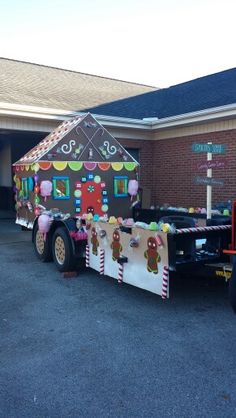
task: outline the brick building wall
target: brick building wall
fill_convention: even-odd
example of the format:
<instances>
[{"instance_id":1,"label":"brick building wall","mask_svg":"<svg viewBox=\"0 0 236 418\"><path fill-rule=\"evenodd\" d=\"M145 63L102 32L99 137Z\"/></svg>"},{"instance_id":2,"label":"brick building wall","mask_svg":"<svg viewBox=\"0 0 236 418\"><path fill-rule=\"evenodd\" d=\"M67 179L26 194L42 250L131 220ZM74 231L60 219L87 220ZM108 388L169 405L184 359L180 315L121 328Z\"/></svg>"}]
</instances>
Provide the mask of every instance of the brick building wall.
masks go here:
<instances>
[{"instance_id":1,"label":"brick building wall","mask_svg":"<svg viewBox=\"0 0 236 418\"><path fill-rule=\"evenodd\" d=\"M226 164L226 168L213 168L212 177L217 180L224 180L224 186L213 186L212 197L212 201L213 205L217 203L236 199L236 130L229 130L217 132L185 136L154 141L143 140L119 140L124 147L139 149L140 155L140 184L143 189L148 188L151 192L151 204L158 205L162 205L168 203L173 206L194 207L206 207L206 185L197 185L194 181L195 176L207 176L206 170L198 170L197 165L206 161L208 156L204 153L195 153L191 150L193 142L202 143L211 142L215 144L224 144L226 147L226 153L221 155L217 154L213 154L213 160L223 158Z\"/></svg>"},{"instance_id":2,"label":"brick building wall","mask_svg":"<svg viewBox=\"0 0 236 418\"><path fill-rule=\"evenodd\" d=\"M221 155L217 154L213 154L213 159L222 158L226 161L226 168L212 169L212 178L225 181L223 187L213 186L212 191L212 204L236 199L236 130L227 130L218 132L194 135L155 141L154 170L153 180L154 182L154 197L156 205L161 205L167 203L174 206L195 207L206 207L206 185L199 185L194 182L194 176L206 176L208 171L196 169L198 164L207 161L207 153L195 153L191 150L193 142L202 143L211 142L215 144L224 144L226 147L226 153Z\"/></svg>"}]
</instances>

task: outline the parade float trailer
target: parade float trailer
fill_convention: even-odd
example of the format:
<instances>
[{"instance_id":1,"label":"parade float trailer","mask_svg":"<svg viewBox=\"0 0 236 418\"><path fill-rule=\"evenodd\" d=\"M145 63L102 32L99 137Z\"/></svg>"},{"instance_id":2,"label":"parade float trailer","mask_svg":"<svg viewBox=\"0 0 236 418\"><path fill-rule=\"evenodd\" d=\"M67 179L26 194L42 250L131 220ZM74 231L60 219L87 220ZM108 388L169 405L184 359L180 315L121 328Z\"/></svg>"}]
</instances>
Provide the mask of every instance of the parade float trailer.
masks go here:
<instances>
[{"instance_id":1,"label":"parade float trailer","mask_svg":"<svg viewBox=\"0 0 236 418\"><path fill-rule=\"evenodd\" d=\"M211 265L221 262L221 267L226 265L228 255L223 254L223 248L229 248L231 225L219 222L215 225L207 225L197 226L194 218L189 216L156 214L152 212L153 218L146 223L141 209L132 215L132 209L138 201L138 164L107 130L96 121L90 113L64 122L29 152L14 164L14 171L16 210L16 223L27 229L32 229L32 239L37 256L43 261L49 261L53 259L59 271L64 272L74 271L78 260L85 259L87 266L96 270L102 275L113 277L120 283L124 282L155 293L165 298L169 297L170 272L177 272L185 269L196 270L196 266Z\"/></svg>"}]
</instances>

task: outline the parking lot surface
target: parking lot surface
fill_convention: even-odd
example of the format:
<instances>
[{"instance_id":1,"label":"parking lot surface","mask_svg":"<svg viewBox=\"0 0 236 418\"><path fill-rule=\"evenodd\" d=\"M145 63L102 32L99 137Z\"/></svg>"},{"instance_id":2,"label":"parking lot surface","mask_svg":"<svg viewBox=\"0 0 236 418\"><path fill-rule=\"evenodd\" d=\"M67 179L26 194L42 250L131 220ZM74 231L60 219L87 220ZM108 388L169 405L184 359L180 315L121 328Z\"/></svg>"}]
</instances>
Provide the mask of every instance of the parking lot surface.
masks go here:
<instances>
[{"instance_id":1,"label":"parking lot surface","mask_svg":"<svg viewBox=\"0 0 236 418\"><path fill-rule=\"evenodd\" d=\"M29 232L23 231L10 220L0 220L0 368L0 418L117 417L236 418L236 316L229 307L226 283L211 278L181 277L172 280L171 299L164 301L158 296L124 284L119 286L115 280L101 276L89 269L80 271L77 277L66 280L56 269L53 263L41 263L35 256Z\"/></svg>"}]
</instances>

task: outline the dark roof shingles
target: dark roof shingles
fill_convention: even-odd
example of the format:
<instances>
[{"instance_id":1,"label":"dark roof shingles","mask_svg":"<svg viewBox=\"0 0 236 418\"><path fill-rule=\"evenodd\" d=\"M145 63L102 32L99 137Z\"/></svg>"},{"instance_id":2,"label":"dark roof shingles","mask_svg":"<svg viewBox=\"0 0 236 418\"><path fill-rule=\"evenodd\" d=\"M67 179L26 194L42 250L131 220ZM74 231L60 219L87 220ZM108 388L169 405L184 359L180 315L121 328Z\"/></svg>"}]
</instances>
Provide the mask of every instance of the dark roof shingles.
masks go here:
<instances>
[{"instance_id":1,"label":"dark roof shingles","mask_svg":"<svg viewBox=\"0 0 236 418\"><path fill-rule=\"evenodd\" d=\"M116 101L88 109L91 113L139 119L154 117L162 118L174 116L202 110L226 105L236 103L236 68L224 71L203 77L167 88L154 91L139 95L134 97Z\"/></svg>"}]
</instances>

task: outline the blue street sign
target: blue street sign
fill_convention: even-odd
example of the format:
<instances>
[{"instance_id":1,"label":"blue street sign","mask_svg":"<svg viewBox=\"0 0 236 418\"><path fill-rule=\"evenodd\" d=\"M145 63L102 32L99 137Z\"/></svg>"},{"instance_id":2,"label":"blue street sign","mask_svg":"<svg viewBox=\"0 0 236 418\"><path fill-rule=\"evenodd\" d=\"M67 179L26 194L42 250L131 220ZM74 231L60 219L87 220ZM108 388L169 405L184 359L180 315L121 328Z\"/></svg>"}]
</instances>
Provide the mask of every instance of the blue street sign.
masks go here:
<instances>
[{"instance_id":1,"label":"blue street sign","mask_svg":"<svg viewBox=\"0 0 236 418\"><path fill-rule=\"evenodd\" d=\"M198 153L204 152L206 153L221 154L225 153L226 149L225 145L219 144L210 144L204 143L206 144L200 143L193 143L192 146L192 151Z\"/></svg>"}]
</instances>

